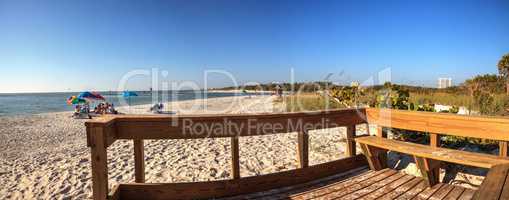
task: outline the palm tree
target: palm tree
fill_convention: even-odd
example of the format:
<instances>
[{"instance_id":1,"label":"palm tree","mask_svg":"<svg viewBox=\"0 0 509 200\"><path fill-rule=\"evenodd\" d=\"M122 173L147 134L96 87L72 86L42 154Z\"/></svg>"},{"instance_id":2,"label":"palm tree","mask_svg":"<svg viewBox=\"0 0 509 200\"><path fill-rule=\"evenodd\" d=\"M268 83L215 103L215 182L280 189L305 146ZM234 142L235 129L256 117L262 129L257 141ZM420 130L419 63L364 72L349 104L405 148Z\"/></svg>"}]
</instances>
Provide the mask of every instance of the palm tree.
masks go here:
<instances>
[{"instance_id":1,"label":"palm tree","mask_svg":"<svg viewBox=\"0 0 509 200\"><path fill-rule=\"evenodd\" d=\"M509 53L503 55L499 62L498 63L497 67L498 65L499 74L505 78L506 80L506 92L508 96L509 94Z\"/></svg>"}]
</instances>

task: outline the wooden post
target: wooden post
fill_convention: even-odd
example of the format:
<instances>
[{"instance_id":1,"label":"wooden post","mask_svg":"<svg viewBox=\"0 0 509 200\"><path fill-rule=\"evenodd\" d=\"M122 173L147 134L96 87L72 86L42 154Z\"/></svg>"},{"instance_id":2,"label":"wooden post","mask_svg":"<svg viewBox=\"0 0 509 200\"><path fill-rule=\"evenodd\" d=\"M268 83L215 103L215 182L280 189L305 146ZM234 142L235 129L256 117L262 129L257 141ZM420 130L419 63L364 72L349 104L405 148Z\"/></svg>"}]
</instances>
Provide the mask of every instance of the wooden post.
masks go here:
<instances>
[{"instance_id":1,"label":"wooden post","mask_svg":"<svg viewBox=\"0 0 509 200\"><path fill-rule=\"evenodd\" d=\"M103 127L92 127L89 134L90 138L91 156L92 178L93 200L104 200L107 198L108 190L108 182L107 165L106 136Z\"/></svg>"},{"instance_id":2,"label":"wooden post","mask_svg":"<svg viewBox=\"0 0 509 200\"><path fill-rule=\"evenodd\" d=\"M346 137L347 141L346 152L347 156L351 157L356 155L356 144L354 139L356 135L356 127L355 125L351 125L347 127L347 132Z\"/></svg>"},{"instance_id":3,"label":"wooden post","mask_svg":"<svg viewBox=\"0 0 509 200\"><path fill-rule=\"evenodd\" d=\"M433 147L439 147L441 145L440 142L440 135L438 134L433 133L429 133L430 139L430 146Z\"/></svg>"},{"instance_id":4,"label":"wooden post","mask_svg":"<svg viewBox=\"0 0 509 200\"><path fill-rule=\"evenodd\" d=\"M506 141L499 141L499 156L503 157L507 157L508 155L509 148L508 147L508 142Z\"/></svg>"},{"instance_id":5,"label":"wooden post","mask_svg":"<svg viewBox=\"0 0 509 200\"><path fill-rule=\"evenodd\" d=\"M240 175L239 156L239 138L236 136L232 137L231 138L231 144L232 162L232 173L233 179L240 179Z\"/></svg>"},{"instance_id":6,"label":"wooden post","mask_svg":"<svg viewBox=\"0 0 509 200\"><path fill-rule=\"evenodd\" d=\"M299 164L300 168L305 168L309 166L309 143L309 136L307 131L299 131L298 134L298 156Z\"/></svg>"},{"instance_id":7,"label":"wooden post","mask_svg":"<svg viewBox=\"0 0 509 200\"><path fill-rule=\"evenodd\" d=\"M386 153L386 151L385 150L375 147L370 146L365 144L360 143L360 145L367 160L371 170L380 170L384 168L386 168L386 164L382 163L381 157L383 156L380 156Z\"/></svg>"},{"instance_id":8,"label":"wooden post","mask_svg":"<svg viewBox=\"0 0 509 200\"><path fill-rule=\"evenodd\" d=\"M430 139L430 145L433 149L434 148L440 147L441 143L440 142L440 135L435 133L429 133ZM428 178L433 178L432 183L439 183L440 181L439 177L440 173L440 167L439 165L435 167L431 169L430 169L432 174L433 175Z\"/></svg>"},{"instance_id":9,"label":"wooden post","mask_svg":"<svg viewBox=\"0 0 509 200\"><path fill-rule=\"evenodd\" d=\"M376 136L380 137L384 137L383 132L383 127L379 125L377 125L377 129Z\"/></svg>"},{"instance_id":10,"label":"wooden post","mask_svg":"<svg viewBox=\"0 0 509 200\"><path fill-rule=\"evenodd\" d=\"M143 140L139 139L135 139L133 141L134 147L134 151L135 171L135 182L138 183L144 183L145 181L145 176L144 157L144 144Z\"/></svg>"},{"instance_id":11,"label":"wooden post","mask_svg":"<svg viewBox=\"0 0 509 200\"><path fill-rule=\"evenodd\" d=\"M380 159L380 163L382 167L383 168L387 168L387 150L380 150L378 156L379 161ZM381 137L385 138L386 136L383 132L383 127L379 125L377 125L377 130L376 135L377 137Z\"/></svg>"},{"instance_id":12,"label":"wooden post","mask_svg":"<svg viewBox=\"0 0 509 200\"><path fill-rule=\"evenodd\" d=\"M414 159L416 164L420 171L422 176L426 181L426 182L430 187L438 183L439 183L439 175L435 169L439 169L440 165L440 161L414 156Z\"/></svg>"}]
</instances>

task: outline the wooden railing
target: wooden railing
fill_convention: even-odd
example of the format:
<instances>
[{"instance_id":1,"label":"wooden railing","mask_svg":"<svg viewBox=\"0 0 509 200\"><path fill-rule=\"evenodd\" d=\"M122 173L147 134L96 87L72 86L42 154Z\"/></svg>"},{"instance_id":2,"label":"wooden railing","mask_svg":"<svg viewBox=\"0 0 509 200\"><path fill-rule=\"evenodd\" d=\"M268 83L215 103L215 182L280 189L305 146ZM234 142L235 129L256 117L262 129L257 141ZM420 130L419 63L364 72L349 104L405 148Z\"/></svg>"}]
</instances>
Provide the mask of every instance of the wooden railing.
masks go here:
<instances>
[{"instance_id":1,"label":"wooden railing","mask_svg":"<svg viewBox=\"0 0 509 200\"><path fill-rule=\"evenodd\" d=\"M260 191L309 181L347 171L367 164L363 155L357 155L354 140L356 125L366 123L364 109L345 109L339 110L316 112L273 114L206 115L194 116L152 116L130 115L107 116L86 123L88 145L91 149L93 192L94 199L106 199L108 195L112 199L186 199L207 198L246 193ZM152 139L188 139L211 138L227 138L231 138L231 171L232 180L203 182L154 184L145 183L144 157L143 140ZM239 162L239 137L284 133L297 132L298 136L298 156L299 169L258 176L241 178ZM317 165L309 166L308 140L308 131L316 129L333 128L336 127L347 127L347 145L346 150L347 158ZM135 172L135 183L127 184L120 184L109 193L107 170L107 147L119 139L133 140L134 148Z\"/></svg>"},{"instance_id":2,"label":"wooden railing","mask_svg":"<svg viewBox=\"0 0 509 200\"><path fill-rule=\"evenodd\" d=\"M446 135L493 140L499 141L500 151L500 156L506 157L508 154L509 128L509 118L495 117L477 117L443 113L421 112L408 111L384 109L380 109L366 108L366 117L368 124L377 124L377 136L384 137L382 134L382 127L388 127L430 133L430 146L435 147L440 146L440 137Z\"/></svg>"},{"instance_id":3,"label":"wooden railing","mask_svg":"<svg viewBox=\"0 0 509 200\"><path fill-rule=\"evenodd\" d=\"M87 142L92 154L92 167L93 195L94 199L134 199L195 199L216 197L254 192L300 183L350 170L367 164L365 158L356 154L355 135L356 125L368 123L377 125L377 136L384 137L382 127L388 127L418 131L430 133L430 147L439 147L441 135L448 135L496 140L500 143L500 156L507 156L507 147L509 139L509 118L472 117L449 114L430 113L366 108L368 109L349 109L317 112L270 114L211 115L189 116L152 116L130 115L106 116L86 123L87 129ZM145 183L144 157L143 140L150 139L187 139L210 138L227 138L231 138L232 179L219 181L187 183ZM285 133L298 132L298 153L299 169L252 177L241 177L239 163L239 137ZM347 158L313 166L309 166L308 139L308 131L315 129L332 128L335 127L347 127ZM135 168L135 183L121 184L112 189L109 194L107 170L107 157L106 148L119 139L133 140L134 146ZM234 127L227 129L223 128L227 126Z\"/></svg>"}]
</instances>

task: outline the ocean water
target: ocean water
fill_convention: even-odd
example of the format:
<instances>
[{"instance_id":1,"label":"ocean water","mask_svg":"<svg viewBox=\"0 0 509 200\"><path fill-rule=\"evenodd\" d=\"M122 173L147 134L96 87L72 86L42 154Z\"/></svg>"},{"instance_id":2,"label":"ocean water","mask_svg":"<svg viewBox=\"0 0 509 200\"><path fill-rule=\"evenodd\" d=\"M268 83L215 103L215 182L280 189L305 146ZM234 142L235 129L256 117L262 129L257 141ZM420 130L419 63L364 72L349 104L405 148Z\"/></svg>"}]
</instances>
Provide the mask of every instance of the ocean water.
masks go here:
<instances>
[{"instance_id":1,"label":"ocean water","mask_svg":"<svg viewBox=\"0 0 509 200\"><path fill-rule=\"evenodd\" d=\"M5 94L0 94L0 116L28 115L52 112L70 111L75 110L73 106L66 103L67 98L74 95L76 96L80 93L73 92L71 93L63 92L61 93L27 93ZM175 101L196 99L234 96L240 94L232 93L205 93L202 91L171 91L166 93L168 101ZM162 92L156 93L157 92L140 91L136 92L139 96L131 97L125 101L130 105L151 104L154 103L161 102L163 96ZM116 106L120 106L120 101L125 98L120 93L114 92L101 92L100 94L104 96L108 102L112 103ZM157 102L153 101L153 94L158 97ZM91 105L92 108L94 106L94 102Z\"/></svg>"}]
</instances>

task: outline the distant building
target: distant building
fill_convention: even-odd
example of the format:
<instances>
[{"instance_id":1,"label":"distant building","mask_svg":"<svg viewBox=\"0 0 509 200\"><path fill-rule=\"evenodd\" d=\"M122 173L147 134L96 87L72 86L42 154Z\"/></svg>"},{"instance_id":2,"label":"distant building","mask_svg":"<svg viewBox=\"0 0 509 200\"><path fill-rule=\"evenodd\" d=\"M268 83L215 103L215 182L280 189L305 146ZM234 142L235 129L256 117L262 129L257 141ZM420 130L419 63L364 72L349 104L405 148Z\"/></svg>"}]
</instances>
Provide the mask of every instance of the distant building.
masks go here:
<instances>
[{"instance_id":1,"label":"distant building","mask_svg":"<svg viewBox=\"0 0 509 200\"><path fill-rule=\"evenodd\" d=\"M450 78L438 78L438 88L447 88L452 86L452 79Z\"/></svg>"}]
</instances>

